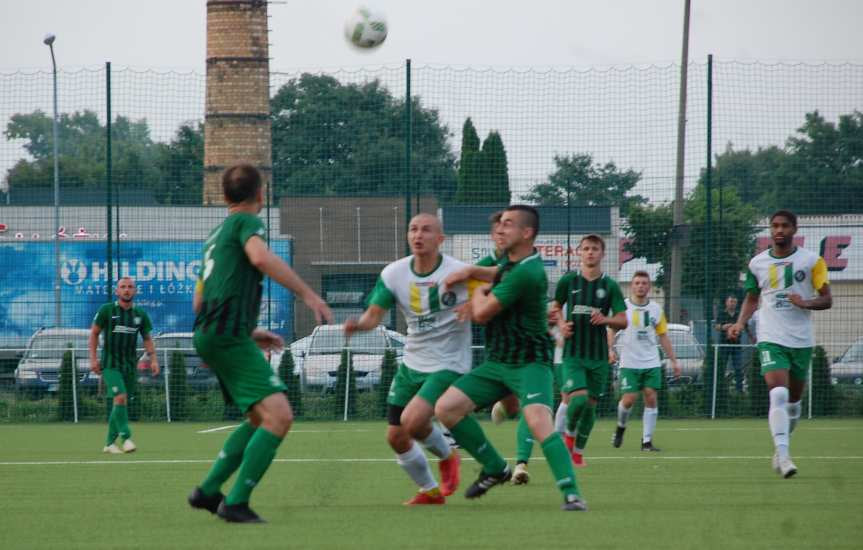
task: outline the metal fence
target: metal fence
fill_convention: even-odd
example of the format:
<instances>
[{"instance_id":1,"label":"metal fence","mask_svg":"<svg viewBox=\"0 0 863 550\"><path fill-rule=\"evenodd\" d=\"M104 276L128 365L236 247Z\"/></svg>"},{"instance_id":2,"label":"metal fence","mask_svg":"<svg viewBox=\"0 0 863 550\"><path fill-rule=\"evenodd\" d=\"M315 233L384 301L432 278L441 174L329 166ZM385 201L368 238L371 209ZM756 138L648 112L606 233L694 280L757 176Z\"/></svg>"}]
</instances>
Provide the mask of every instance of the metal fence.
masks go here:
<instances>
[{"instance_id":1,"label":"metal fence","mask_svg":"<svg viewBox=\"0 0 863 550\"><path fill-rule=\"evenodd\" d=\"M599 68L485 69L416 64L323 71L272 72L270 78L271 191L263 216L271 245L330 303L339 321L359 312L382 267L405 253L406 220L419 210L438 213L447 234L444 251L464 261L476 261L492 249L486 217L508 203L527 202L539 206L543 227L537 245L545 260L552 290L563 272L579 268L577 244L586 233L599 233L608 243L603 269L625 288L636 270L646 269L655 283L651 298L663 304L670 321L687 327L710 358L721 353L711 328L730 297L742 298L741 275L749 258L769 245L766 216L779 207L791 208L801 215L797 243L821 254L828 266L835 307L812 316L828 369L856 369L857 361L842 361L863 339L863 196L863 66L851 64L771 64L716 61L690 64L683 156L677 157L679 65ZM204 237L225 216L222 207L204 205L205 147L221 146L206 140L205 75L106 68L58 73L59 201L55 203L52 73L0 73L0 415L4 419L49 419L58 417L51 397L30 398L17 392L14 373L32 339L45 327L87 330L97 306L109 300L117 275L132 275L138 283L138 303L150 313L157 334L189 334L193 320L190 305ZM722 366L716 366L717 391L693 390L699 383L669 386L669 412L682 416L761 414L734 390L722 396ZM259 323L295 343L313 333L313 319L293 297L268 280ZM236 414L222 407L217 388L193 389L187 411L170 417L194 419ZM343 417L346 406L325 392L301 392L309 417ZM827 414L861 415L854 384L841 379L823 399L839 399ZM145 387L140 398L151 417L166 419L170 390ZM376 389L358 388L356 416L377 417ZM102 418L99 392L76 401L78 418ZM672 204L678 185L683 189L683 220L673 220ZM673 283L671 249L681 251L680 283ZM388 328L404 334L404 324L395 313L386 320ZM819 415L819 386L813 382L812 414Z\"/></svg>"}]
</instances>

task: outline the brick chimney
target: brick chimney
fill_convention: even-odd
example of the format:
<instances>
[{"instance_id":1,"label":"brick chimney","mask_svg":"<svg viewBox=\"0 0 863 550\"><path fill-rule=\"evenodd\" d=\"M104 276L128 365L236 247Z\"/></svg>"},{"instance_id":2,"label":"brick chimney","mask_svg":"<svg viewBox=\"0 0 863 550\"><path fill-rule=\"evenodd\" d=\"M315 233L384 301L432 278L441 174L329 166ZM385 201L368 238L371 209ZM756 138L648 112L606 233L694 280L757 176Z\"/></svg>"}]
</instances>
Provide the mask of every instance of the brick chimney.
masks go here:
<instances>
[{"instance_id":1,"label":"brick chimney","mask_svg":"<svg viewBox=\"0 0 863 550\"><path fill-rule=\"evenodd\" d=\"M267 3L263 0L207 0L207 34L205 134L203 205L224 204L220 181L221 174L225 168L237 162L248 162L260 168L268 193L272 175L271 152L271 125L269 117L269 71Z\"/></svg>"}]
</instances>

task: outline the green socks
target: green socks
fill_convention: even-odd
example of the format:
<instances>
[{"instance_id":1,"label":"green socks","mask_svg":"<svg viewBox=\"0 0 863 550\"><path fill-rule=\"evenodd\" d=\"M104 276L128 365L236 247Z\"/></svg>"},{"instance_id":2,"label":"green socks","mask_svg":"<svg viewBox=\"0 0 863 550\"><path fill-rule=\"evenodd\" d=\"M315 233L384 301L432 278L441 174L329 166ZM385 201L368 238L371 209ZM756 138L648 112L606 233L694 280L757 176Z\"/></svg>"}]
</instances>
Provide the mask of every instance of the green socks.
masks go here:
<instances>
[{"instance_id":1,"label":"green socks","mask_svg":"<svg viewBox=\"0 0 863 550\"><path fill-rule=\"evenodd\" d=\"M215 495L240 465L242 461L245 449L256 430L256 428L248 422L244 422L230 434L206 477L200 486L203 493L209 496Z\"/></svg>"},{"instance_id":2,"label":"green socks","mask_svg":"<svg viewBox=\"0 0 863 550\"><path fill-rule=\"evenodd\" d=\"M588 398L586 394L573 396L570 400L567 410L567 423L566 427L568 432L571 433L575 432L577 422L579 421L583 411L588 402Z\"/></svg>"},{"instance_id":3,"label":"green socks","mask_svg":"<svg viewBox=\"0 0 863 550\"><path fill-rule=\"evenodd\" d=\"M122 439L127 439L131 438L131 430L128 421L128 409L126 405L122 405L114 404L112 410L111 416L114 420L114 428ZM109 422L109 430L110 428L110 420Z\"/></svg>"},{"instance_id":4,"label":"green socks","mask_svg":"<svg viewBox=\"0 0 863 550\"><path fill-rule=\"evenodd\" d=\"M252 491L267 470L275 456L282 439L263 428L258 428L254 433L245 449L237 477L230 493L226 496L225 503L231 505L248 502Z\"/></svg>"},{"instance_id":5,"label":"green socks","mask_svg":"<svg viewBox=\"0 0 863 550\"><path fill-rule=\"evenodd\" d=\"M577 433L575 441L575 448L584 450L589 436L595 423L596 417L596 406L588 404L584 409L577 423Z\"/></svg>"},{"instance_id":6,"label":"green socks","mask_svg":"<svg viewBox=\"0 0 863 550\"><path fill-rule=\"evenodd\" d=\"M115 442L118 435L118 430L116 426L116 415L117 407L113 406L108 421L108 432L106 442L106 446L108 446Z\"/></svg>"},{"instance_id":7,"label":"green socks","mask_svg":"<svg viewBox=\"0 0 863 550\"><path fill-rule=\"evenodd\" d=\"M528 462L532 453L534 441L533 436L528 426L524 416L522 413L517 426L517 447L516 458L517 462Z\"/></svg>"},{"instance_id":8,"label":"green socks","mask_svg":"<svg viewBox=\"0 0 863 550\"><path fill-rule=\"evenodd\" d=\"M566 448L562 438L559 433L554 432L545 440L541 444L544 455L560 490L565 497L571 495L580 495L570 455Z\"/></svg>"},{"instance_id":9,"label":"green socks","mask_svg":"<svg viewBox=\"0 0 863 550\"><path fill-rule=\"evenodd\" d=\"M458 443L463 448L482 465L484 473L495 475L505 471L506 463L504 459L487 439L476 419L471 416L465 416L460 422L450 428L450 432Z\"/></svg>"}]
</instances>

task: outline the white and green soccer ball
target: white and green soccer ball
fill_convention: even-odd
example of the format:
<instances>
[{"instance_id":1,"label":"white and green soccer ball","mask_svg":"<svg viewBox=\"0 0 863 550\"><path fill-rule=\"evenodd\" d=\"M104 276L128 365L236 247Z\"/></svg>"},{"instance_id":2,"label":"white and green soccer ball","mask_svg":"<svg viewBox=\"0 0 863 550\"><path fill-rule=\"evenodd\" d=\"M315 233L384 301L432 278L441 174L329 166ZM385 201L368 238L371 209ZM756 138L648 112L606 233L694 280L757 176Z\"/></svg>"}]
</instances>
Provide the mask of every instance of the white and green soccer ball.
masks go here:
<instances>
[{"instance_id":1,"label":"white and green soccer ball","mask_svg":"<svg viewBox=\"0 0 863 550\"><path fill-rule=\"evenodd\" d=\"M369 49L378 47L384 42L387 36L388 29L385 17L382 13L371 9L367 7L361 6L355 10L347 20L345 24L345 37L353 46L363 49Z\"/></svg>"}]
</instances>

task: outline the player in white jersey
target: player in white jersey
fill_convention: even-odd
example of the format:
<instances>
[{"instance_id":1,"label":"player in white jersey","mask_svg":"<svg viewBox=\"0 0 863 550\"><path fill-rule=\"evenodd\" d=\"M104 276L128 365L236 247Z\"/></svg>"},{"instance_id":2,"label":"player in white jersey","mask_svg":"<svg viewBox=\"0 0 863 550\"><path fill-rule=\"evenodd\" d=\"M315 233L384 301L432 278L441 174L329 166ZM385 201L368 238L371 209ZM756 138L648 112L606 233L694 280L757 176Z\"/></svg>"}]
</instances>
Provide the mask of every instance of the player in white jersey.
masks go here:
<instances>
[{"instance_id":1,"label":"player in white jersey","mask_svg":"<svg viewBox=\"0 0 863 550\"><path fill-rule=\"evenodd\" d=\"M660 451L651 441L658 417L657 392L662 387L663 371L657 345L661 346L669 360L675 377L679 377L681 372L667 330L667 322L661 306L648 298L651 287L650 275L644 271L637 271L632 278L630 286L631 297L626 301L627 328L620 332L618 339L620 389L623 394L618 404L618 424L612 441L613 447L620 447L631 410L641 390L644 397L642 451ZM618 355L614 348L616 330L608 329L609 363L618 362Z\"/></svg>"},{"instance_id":2,"label":"player in white jersey","mask_svg":"<svg viewBox=\"0 0 863 550\"><path fill-rule=\"evenodd\" d=\"M371 330L379 325L386 311L396 305L406 319L408 331L403 362L398 368L388 394L388 442L397 455L398 463L419 487L418 493L404 504L443 504L446 497L455 491L459 482L459 455L449 444L437 424L432 422L435 403L452 382L471 369L471 324L458 319L458 311L468 300L470 282L445 287L443 282L448 274L463 268L466 264L439 252L444 237L439 219L431 214L419 214L409 222L408 241L412 255L393 262L384 268L368 302L368 307L360 318L345 321L345 333L348 338L353 332ZM441 485L435 480L426 457L417 441L440 459Z\"/></svg>"},{"instance_id":3,"label":"player in white jersey","mask_svg":"<svg viewBox=\"0 0 863 550\"><path fill-rule=\"evenodd\" d=\"M826 310L833 306L825 261L816 254L793 244L793 238L797 231L797 218L791 211L779 210L770 217L772 247L751 259L748 266L744 287L747 293L737 321L728 330L729 339L737 340L755 310L759 311L757 348L761 362L761 371L769 390L770 405L768 418L775 449L773 460L773 469L785 478L793 476L797 470L789 455L790 436L801 413L801 400L811 360L814 343L814 329L811 318L811 310Z\"/></svg>"}]
</instances>

